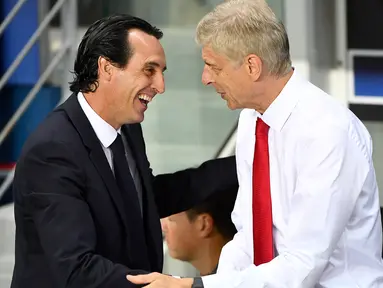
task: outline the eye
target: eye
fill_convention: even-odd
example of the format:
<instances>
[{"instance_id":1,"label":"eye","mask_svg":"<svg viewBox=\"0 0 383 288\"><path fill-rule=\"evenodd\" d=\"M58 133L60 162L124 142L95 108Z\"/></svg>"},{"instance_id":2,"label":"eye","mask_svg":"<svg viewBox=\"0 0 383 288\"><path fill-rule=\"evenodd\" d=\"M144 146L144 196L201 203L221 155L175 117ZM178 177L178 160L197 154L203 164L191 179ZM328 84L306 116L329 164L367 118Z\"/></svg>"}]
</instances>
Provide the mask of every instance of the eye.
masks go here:
<instances>
[{"instance_id":1,"label":"eye","mask_svg":"<svg viewBox=\"0 0 383 288\"><path fill-rule=\"evenodd\" d=\"M223 70L219 68L214 68L212 69L213 71L216 75L221 74L219 73Z\"/></svg>"},{"instance_id":2,"label":"eye","mask_svg":"<svg viewBox=\"0 0 383 288\"><path fill-rule=\"evenodd\" d=\"M145 70L144 70L147 75L150 76L154 75L156 71L155 70L153 67L147 67L149 68L145 68Z\"/></svg>"},{"instance_id":3,"label":"eye","mask_svg":"<svg viewBox=\"0 0 383 288\"><path fill-rule=\"evenodd\" d=\"M217 67L218 66L208 66L210 70L216 74L220 74L218 73L222 71L222 69Z\"/></svg>"}]
</instances>

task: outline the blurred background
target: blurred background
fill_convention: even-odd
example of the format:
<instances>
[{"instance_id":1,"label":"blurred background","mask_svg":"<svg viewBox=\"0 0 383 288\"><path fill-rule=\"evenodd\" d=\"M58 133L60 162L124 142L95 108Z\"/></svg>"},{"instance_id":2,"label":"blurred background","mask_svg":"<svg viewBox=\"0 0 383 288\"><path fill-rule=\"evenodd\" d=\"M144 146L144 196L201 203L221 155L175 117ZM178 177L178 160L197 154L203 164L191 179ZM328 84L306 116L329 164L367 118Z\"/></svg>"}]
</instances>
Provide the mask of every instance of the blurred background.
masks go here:
<instances>
[{"instance_id":1,"label":"blurred background","mask_svg":"<svg viewBox=\"0 0 383 288\"><path fill-rule=\"evenodd\" d=\"M72 78L70 73L78 45L87 27L97 19L115 13L128 13L144 18L164 31L163 45L167 56L166 93L155 98L145 115L143 126L148 156L155 174L162 173L197 165L207 159L234 154L236 125L239 111L230 111L213 89L204 87L201 83L202 63L199 49L194 41L195 24L221 0L10 0L1 0L0 6L0 190L0 288L9 287L13 267L14 231L12 196L11 190L14 166L26 137L55 106L69 96L68 83ZM268 0L270 5L286 27L290 38L291 52L294 67L309 80L347 105L365 124L372 136L374 143L374 158L379 187L383 187L383 40L378 32L383 26L383 2L379 0ZM164 272L185 276L196 274L191 266L166 257Z\"/></svg>"}]
</instances>

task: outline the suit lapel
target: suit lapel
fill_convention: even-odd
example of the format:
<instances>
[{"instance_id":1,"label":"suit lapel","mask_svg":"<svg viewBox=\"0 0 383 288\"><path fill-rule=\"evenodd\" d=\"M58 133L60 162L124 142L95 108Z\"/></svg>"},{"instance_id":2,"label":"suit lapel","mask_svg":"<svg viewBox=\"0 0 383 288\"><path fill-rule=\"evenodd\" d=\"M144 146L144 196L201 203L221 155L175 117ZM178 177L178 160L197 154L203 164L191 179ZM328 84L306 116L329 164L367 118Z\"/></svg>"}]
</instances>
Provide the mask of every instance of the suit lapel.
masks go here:
<instances>
[{"instance_id":1,"label":"suit lapel","mask_svg":"<svg viewBox=\"0 0 383 288\"><path fill-rule=\"evenodd\" d=\"M129 230L125 211L124 213L123 200L121 194L117 185L113 174L111 170L108 162L106 159L104 152L101 148L99 149L94 149L90 151L90 158L97 170L104 182L117 210L126 230L129 232Z\"/></svg>"},{"instance_id":2,"label":"suit lapel","mask_svg":"<svg viewBox=\"0 0 383 288\"><path fill-rule=\"evenodd\" d=\"M122 198L113 174L101 145L101 144L90 123L78 102L76 94L72 94L67 101L57 108L58 110L62 109L66 112L74 126L76 128L89 152L90 158L104 182L127 232L129 232L128 225L124 210Z\"/></svg>"},{"instance_id":3,"label":"suit lapel","mask_svg":"<svg viewBox=\"0 0 383 288\"><path fill-rule=\"evenodd\" d=\"M136 165L140 175L143 187L145 191L151 191L151 181L150 177L148 164L145 160L145 151L143 151L143 147L142 138L138 137L137 130L139 124L133 124L129 125L125 125L121 128L123 133L126 137L132 151L132 154L135 159Z\"/></svg>"}]
</instances>

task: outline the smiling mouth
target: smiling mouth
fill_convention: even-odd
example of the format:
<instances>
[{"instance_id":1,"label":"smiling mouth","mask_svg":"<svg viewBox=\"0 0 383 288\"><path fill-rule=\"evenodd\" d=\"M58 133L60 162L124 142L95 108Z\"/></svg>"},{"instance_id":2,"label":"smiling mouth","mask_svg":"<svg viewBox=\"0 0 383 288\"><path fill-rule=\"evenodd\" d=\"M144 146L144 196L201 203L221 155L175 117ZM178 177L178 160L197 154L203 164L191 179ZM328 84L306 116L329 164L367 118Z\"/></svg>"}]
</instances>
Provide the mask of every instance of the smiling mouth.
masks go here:
<instances>
[{"instance_id":1,"label":"smiling mouth","mask_svg":"<svg viewBox=\"0 0 383 288\"><path fill-rule=\"evenodd\" d=\"M147 106L152 100L154 98L145 94L140 94L138 97L140 101L143 105L147 107Z\"/></svg>"}]
</instances>

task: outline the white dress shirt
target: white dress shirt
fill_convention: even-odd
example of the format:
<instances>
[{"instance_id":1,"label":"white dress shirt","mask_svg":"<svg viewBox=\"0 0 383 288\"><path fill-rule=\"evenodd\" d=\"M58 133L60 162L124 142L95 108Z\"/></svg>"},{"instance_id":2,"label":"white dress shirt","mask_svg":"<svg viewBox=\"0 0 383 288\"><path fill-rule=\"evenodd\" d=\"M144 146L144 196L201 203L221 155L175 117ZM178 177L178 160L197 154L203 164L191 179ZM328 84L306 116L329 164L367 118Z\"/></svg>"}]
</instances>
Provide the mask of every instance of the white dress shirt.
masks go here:
<instances>
[{"instance_id":1,"label":"white dress shirt","mask_svg":"<svg viewBox=\"0 0 383 288\"><path fill-rule=\"evenodd\" d=\"M383 265L381 256L382 234L378 189L372 159L372 141L367 129L354 114L333 98L299 76L296 71L282 91L262 116L254 110L246 109L241 112L238 127L236 155L238 179L240 187L232 217L238 231L234 238L222 250L217 275L202 277L205 288L219 287L272 288L355 288L383 287ZM273 234L276 253L276 257L269 263L257 266L253 265L252 200L252 169L255 139L255 128L257 116L270 126L268 142L269 146L270 176L273 222Z\"/></svg>"},{"instance_id":2,"label":"white dress shirt","mask_svg":"<svg viewBox=\"0 0 383 288\"><path fill-rule=\"evenodd\" d=\"M117 136L117 133L121 134L121 128L117 130L108 123L97 114L92 108L86 100L83 94L80 91L77 96L80 105L85 114L89 121L96 135L100 142L105 155L113 173L114 173L113 161L113 157L112 152L110 146L113 143ZM142 213L142 186L139 175L133 155L129 145L125 139L124 135L121 135L123 142L125 150L127 160L132 177L137 191L141 209Z\"/></svg>"},{"instance_id":3,"label":"white dress shirt","mask_svg":"<svg viewBox=\"0 0 383 288\"><path fill-rule=\"evenodd\" d=\"M114 128L97 114L92 108L86 100L82 93L80 91L77 96L80 105L85 114L89 121L97 137L102 145L101 145L112 171L114 171L112 153L111 149L109 148L116 138L118 133L120 133L120 128L118 131Z\"/></svg>"}]
</instances>

